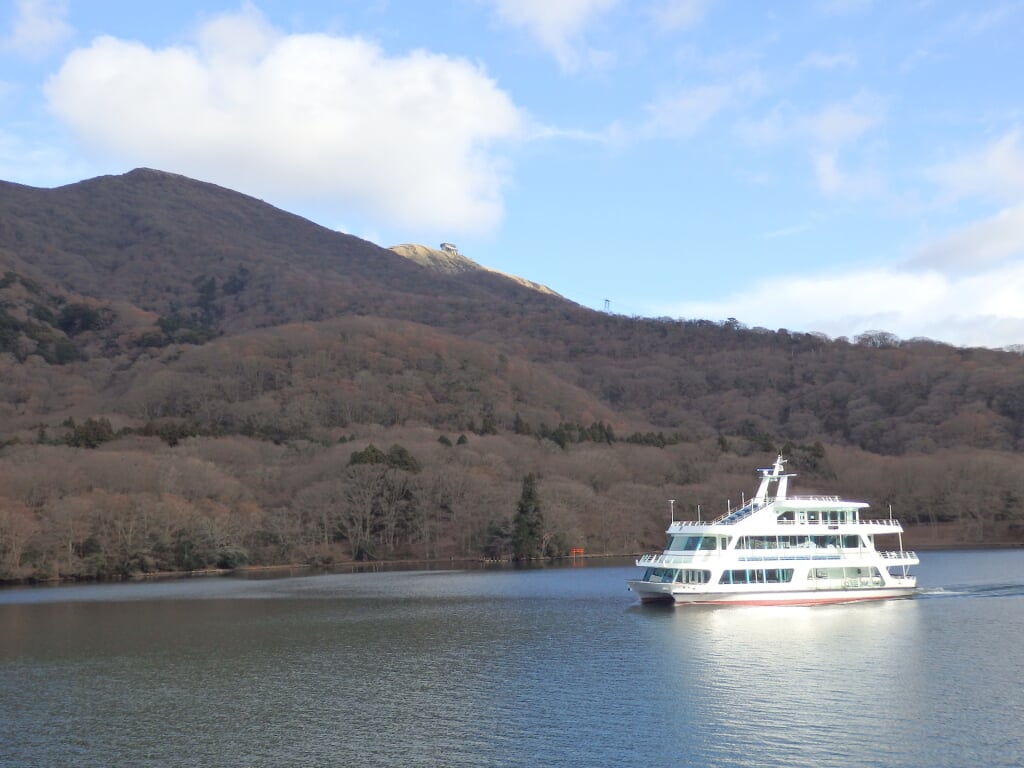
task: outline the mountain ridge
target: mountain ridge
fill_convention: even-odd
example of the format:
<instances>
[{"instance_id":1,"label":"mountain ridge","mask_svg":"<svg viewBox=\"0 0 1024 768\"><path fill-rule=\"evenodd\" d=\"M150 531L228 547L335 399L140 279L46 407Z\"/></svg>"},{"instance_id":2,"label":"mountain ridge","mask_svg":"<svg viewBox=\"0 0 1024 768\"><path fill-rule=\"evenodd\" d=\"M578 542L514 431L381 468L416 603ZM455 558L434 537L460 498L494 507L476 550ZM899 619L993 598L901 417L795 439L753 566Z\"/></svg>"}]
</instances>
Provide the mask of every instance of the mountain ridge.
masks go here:
<instances>
[{"instance_id":1,"label":"mountain ridge","mask_svg":"<svg viewBox=\"0 0 1024 768\"><path fill-rule=\"evenodd\" d=\"M443 243L441 248L436 249L420 244L403 244L389 247L390 250L420 265L448 274L459 274L469 272L484 272L494 274L511 280L529 289L563 298L560 294L545 285L531 281L521 277L489 268L481 265L458 252L453 244Z\"/></svg>"},{"instance_id":2,"label":"mountain ridge","mask_svg":"<svg viewBox=\"0 0 1024 768\"><path fill-rule=\"evenodd\" d=\"M375 286L410 293L421 298L454 293L452 279L434 272L425 273L389 250L347 234L335 232L259 200L222 187L151 169L138 169L120 176L105 176L47 190L8 184L0 186L0 206L18 216L20 228L0 228L0 259L12 270L30 277L55 280L59 285L86 295L131 301L146 310L168 315L175 310L166 293L169 284L187 298L198 298L198 290L179 277L183 274L239 283L239 270L248 270L254 293L272 295L271 281L289 282L304 301L292 309L272 305L266 319L247 318L237 310L238 301L226 306L223 321L227 328L321 318L340 311L369 312ZM459 280L460 290L473 285L478 301L486 294L515 292L490 273ZM219 239L206 235L219 230L232 232L232 237ZM237 291L240 302L247 298L247 285ZM258 269L253 270L252 253L258 253Z\"/></svg>"}]
</instances>

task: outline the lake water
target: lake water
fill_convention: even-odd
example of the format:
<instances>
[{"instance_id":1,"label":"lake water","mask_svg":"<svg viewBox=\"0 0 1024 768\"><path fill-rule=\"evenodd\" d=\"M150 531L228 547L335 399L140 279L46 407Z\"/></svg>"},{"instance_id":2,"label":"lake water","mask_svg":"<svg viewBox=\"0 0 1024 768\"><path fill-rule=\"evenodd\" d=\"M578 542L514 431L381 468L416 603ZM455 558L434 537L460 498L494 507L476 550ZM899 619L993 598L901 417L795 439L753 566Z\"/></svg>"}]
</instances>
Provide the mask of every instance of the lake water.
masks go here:
<instances>
[{"instance_id":1,"label":"lake water","mask_svg":"<svg viewBox=\"0 0 1024 768\"><path fill-rule=\"evenodd\" d=\"M267 579L216 578L163 582L0 590L0 766L216 766L220 768L286 766L831 766L943 767L1024 765L1024 551L924 553L917 571L922 594L913 599L860 605L803 607L640 607L623 583L636 569L621 564L527 570L405 571Z\"/></svg>"}]
</instances>

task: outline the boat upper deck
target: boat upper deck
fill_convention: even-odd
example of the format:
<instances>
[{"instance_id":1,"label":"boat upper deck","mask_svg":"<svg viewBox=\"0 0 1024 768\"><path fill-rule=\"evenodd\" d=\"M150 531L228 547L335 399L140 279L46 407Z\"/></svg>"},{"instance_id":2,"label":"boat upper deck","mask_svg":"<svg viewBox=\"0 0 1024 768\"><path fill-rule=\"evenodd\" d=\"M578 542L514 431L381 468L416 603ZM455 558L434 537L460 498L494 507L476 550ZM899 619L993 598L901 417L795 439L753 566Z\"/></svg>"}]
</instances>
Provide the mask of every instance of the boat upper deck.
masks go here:
<instances>
[{"instance_id":1,"label":"boat upper deck","mask_svg":"<svg viewBox=\"0 0 1024 768\"><path fill-rule=\"evenodd\" d=\"M821 527L833 529L839 526L856 525L860 531L864 526L884 529L894 533L903 528L900 521L892 519L858 519L839 522L833 522L825 520L816 520L796 519L792 520L776 518L772 524L780 526ZM749 517L749 513L745 515L734 517L730 515L709 522L693 521L673 521L668 529L668 533L698 533L702 529L708 530L722 526L729 526L734 525Z\"/></svg>"},{"instance_id":2,"label":"boat upper deck","mask_svg":"<svg viewBox=\"0 0 1024 768\"><path fill-rule=\"evenodd\" d=\"M807 550L795 548L779 550L738 550L730 553L736 563L771 562L785 561L789 562L810 561L816 563L828 561L860 562L871 563L878 561L888 564L899 564L914 565L920 561L914 551L906 550L881 551L877 550L837 549L816 548ZM710 563L721 562L721 552L653 552L643 554L636 562L637 566L660 567L706 566Z\"/></svg>"}]
</instances>

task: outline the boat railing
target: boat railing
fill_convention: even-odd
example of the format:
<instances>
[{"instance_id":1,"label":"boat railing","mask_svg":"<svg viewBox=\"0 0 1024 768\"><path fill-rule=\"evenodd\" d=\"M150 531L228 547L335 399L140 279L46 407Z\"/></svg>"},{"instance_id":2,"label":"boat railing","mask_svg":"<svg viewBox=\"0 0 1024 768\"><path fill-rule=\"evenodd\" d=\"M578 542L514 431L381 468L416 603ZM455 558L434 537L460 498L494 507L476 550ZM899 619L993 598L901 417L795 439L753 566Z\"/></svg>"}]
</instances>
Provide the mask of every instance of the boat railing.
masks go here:
<instances>
[{"instance_id":1,"label":"boat railing","mask_svg":"<svg viewBox=\"0 0 1024 768\"><path fill-rule=\"evenodd\" d=\"M731 510L709 521L686 521L676 520L672 522L670 528L680 528L713 525L731 525L750 516L750 515L776 501L773 497L765 500L751 501L742 506ZM882 518L873 519L844 520L842 524L851 523L863 526L868 526L888 528L902 528L899 520ZM780 519L776 521L780 525L812 525L822 523L828 523L834 526L840 524L835 520L827 520L801 521ZM826 501L839 501L839 497L813 496L787 497L787 500L794 499Z\"/></svg>"},{"instance_id":2,"label":"boat railing","mask_svg":"<svg viewBox=\"0 0 1024 768\"><path fill-rule=\"evenodd\" d=\"M833 503L841 501L840 497L832 495L797 495L781 497L767 497L760 499L752 499L739 508L729 510L713 520L711 524L733 524L747 517L757 511L777 501L806 501L829 502Z\"/></svg>"},{"instance_id":3,"label":"boat railing","mask_svg":"<svg viewBox=\"0 0 1024 768\"><path fill-rule=\"evenodd\" d=\"M907 550L896 550L894 551L879 551L878 553L881 558L887 560L894 560L898 561L907 560L918 560L916 552Z\"/></svg>"},{"instance_id":4,"label":"boat railing","mask_svg":"<svg viewBox=\"0 0 1024 768\"><path fill-rule=\"evenodd\" d=\"M838 550L815 549L802 552L795 550L782 550L765 554L739 555L736 560L743 562L808 561L816 561L848 559L848 555Z\"/></svg>"},{"instance_id":5,"label":"boat railing","mask_svg":"<svg viewBox=\"0 0 1024 768\"><path fill-rule=\"evenodd\" d=\"M901 527L901 524L899 520L891 519L864 519L856 521L861 525L869 525L885 527Z\"/></svg>"},{"instance_id":6,"label":"boat railing","mask_svg":"<svg viewBox=\"0 0 1024 768\"><path fill-rule=\"evenodd\" d=\"M635 562L639 566L648 566L667 567L693 564L693 559L692 555L667 555L662 552L653 552L644 554Z\"/></svg>"}]
</instances>

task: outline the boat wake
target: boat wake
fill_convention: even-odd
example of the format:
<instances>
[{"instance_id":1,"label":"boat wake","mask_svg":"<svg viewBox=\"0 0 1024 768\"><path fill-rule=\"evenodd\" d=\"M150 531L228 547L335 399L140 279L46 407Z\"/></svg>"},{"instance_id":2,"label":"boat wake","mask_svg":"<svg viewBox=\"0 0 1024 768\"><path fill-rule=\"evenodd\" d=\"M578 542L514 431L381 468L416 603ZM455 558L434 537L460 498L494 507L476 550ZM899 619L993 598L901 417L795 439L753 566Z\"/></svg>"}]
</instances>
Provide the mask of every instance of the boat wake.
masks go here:
<instances>
[{"instance_id":1,"label":"boat wake","mask_svg":"<svg viewBox=\"0 0 1024 768\"><path fill-rule=\"evenodd\" d=\"M917 594L918 599L941 598L980 598L1003 597L1024 597L1024 583L996 583L994 584L972 585L955 585L947 587L929 588L921 589Z\"/></svg>"}]
</instances>

